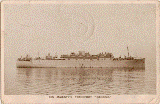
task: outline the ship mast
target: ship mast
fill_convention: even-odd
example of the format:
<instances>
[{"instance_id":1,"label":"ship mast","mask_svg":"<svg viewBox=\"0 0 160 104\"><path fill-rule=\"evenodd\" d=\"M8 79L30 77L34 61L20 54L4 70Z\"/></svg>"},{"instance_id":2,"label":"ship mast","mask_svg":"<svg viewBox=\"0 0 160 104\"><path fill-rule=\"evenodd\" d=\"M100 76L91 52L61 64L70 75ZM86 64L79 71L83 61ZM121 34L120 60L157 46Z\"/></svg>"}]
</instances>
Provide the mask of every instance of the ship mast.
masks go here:
<instances>
[{"instance_id":1,"label":"ship mast","mask_svg":"<svg viewBox=\"0 0 160 104\"><path fill-rule=\"evenodd\" d=\"M129 50L127 45L128 56L129 58Z\"/></svg>"}]
</instances>

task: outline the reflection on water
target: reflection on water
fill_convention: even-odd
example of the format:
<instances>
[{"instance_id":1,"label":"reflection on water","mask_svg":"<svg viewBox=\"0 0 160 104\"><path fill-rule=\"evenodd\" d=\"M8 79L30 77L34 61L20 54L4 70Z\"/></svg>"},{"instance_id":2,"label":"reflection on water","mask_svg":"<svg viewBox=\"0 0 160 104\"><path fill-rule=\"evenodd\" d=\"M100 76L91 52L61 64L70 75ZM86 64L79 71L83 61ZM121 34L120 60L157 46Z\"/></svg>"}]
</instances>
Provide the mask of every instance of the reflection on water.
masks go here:
<instances>
[{"instance_id":1,"label":"reflection on water","mask_svg":"<svg viewBox=\"0 0 160 104\"><path fill-rule=\"evenodd\" d=\"M113 94L117 95L122 94L144 94L145 92L145 70L139 69L134 69L120 68L122 69L116 68L88 68L90 69L82 68L18 68L16 69L15 82L15 86L16 86L12 94L22 95L27 94L37 95L39 94L52 95L50 94L57 95L81 95L81 94L85 95L93 94L91 95L98 94L106 94L104 95Z\"/></svg>"}]
</instances>

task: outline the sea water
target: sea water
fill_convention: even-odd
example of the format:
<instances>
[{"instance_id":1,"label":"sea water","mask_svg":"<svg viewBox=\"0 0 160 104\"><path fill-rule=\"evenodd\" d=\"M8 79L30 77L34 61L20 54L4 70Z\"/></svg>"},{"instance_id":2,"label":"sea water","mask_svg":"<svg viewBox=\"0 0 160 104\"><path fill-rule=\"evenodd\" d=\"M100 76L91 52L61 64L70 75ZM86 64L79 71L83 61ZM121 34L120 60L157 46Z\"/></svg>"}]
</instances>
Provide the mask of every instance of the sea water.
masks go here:
<instances>
[{"instance_id":1,"label":"sea water","mask_svg":"<svg viewBox=\"0 0 160 104\"><path fill-rule=\"evenodd\" d=\"M11 72L6 75L5 76L5 91L4 91L6 95L98 95L125 95L123 94L129 95L127 94L131 95L140 94L138 95L147 94L154 94L156 93L155 84L155 80L151 80L147 81L146 78L145 73L145 69L141 69L139 68L135 69L131 68L16 68L10 70Z\"/></svg>"}]
</instances>

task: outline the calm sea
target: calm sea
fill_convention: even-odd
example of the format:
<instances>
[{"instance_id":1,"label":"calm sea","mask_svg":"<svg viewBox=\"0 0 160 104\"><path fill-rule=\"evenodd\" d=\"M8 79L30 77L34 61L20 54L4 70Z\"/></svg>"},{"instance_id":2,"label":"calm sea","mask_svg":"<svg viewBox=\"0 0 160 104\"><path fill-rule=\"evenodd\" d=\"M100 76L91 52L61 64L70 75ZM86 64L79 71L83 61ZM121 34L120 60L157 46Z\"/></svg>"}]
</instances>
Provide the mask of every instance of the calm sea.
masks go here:
<instances>
[{"instance_id":1,"label":"calm sea","mask_svg":"<svg viewBox=\"0 0 160 104\"><path fill-rule=\"evenodd\" d=\"M132 95L139 94L156 94L155 84L156 86L155 79L146 80L145 71L144 69L119 68L66 68L16 68L10 70L11 72L6 73L5 78L5 94L8 95L92 95L96 94L109 95L113 94L116 95L122 95L127 94Z\"/></svg>"}]
</instances>

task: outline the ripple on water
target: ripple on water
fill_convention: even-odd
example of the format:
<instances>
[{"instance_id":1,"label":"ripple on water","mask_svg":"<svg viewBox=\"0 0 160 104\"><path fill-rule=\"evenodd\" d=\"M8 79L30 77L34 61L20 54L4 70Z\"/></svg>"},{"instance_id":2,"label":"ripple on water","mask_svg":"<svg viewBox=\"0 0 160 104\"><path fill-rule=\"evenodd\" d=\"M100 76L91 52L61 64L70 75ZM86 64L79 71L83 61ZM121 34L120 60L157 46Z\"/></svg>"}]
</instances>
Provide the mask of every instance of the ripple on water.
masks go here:
<instances>
[{"instance_id":1,"label":"ripple on water","mask_svg":"<svg viewBox=\"0 0 160 104\"><path fill-rule=\"evenodd\" d=\"M75 69L74 68L69 70L69 72L67 68L55 69L57 68L39 68L25 69L16 68L16 73L13 77L13 86L7 86L7 88L5 88L5 94L13 94L20 95L24 94L37 95L41 94L44 95L85 95L93 94L91 95L104 94L106 95L115 94L113 95L136 94L155 93L155 88L154 79L148 80L146 82L145 74L145 70L139 71L139 69L130 71L126 69L116 69L112 68L98 69ZM150 85L147 88L146 85Z\"/></svg>"}]
</instances>

